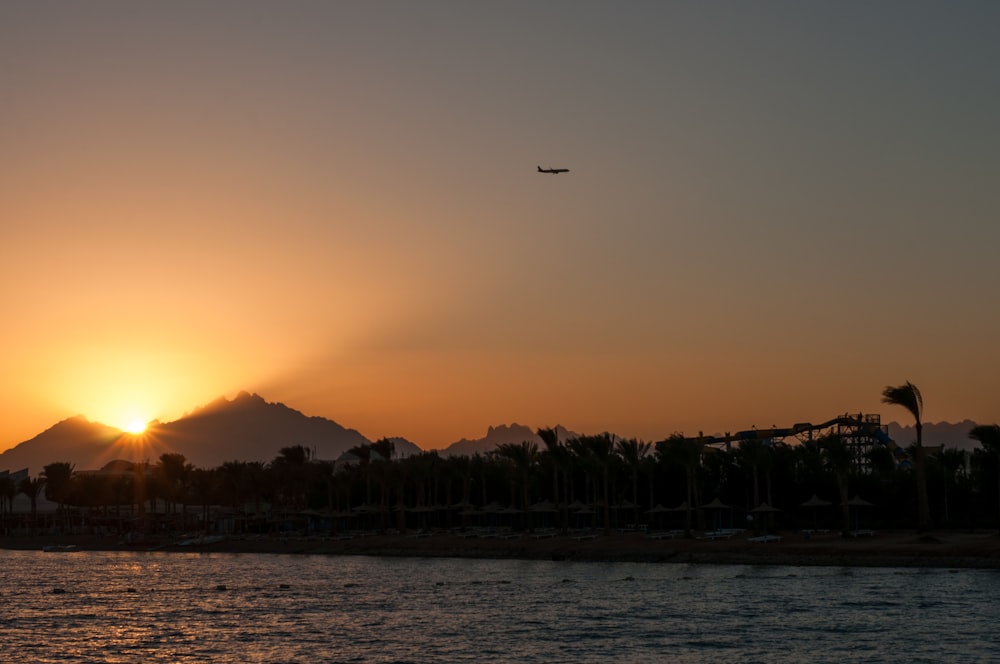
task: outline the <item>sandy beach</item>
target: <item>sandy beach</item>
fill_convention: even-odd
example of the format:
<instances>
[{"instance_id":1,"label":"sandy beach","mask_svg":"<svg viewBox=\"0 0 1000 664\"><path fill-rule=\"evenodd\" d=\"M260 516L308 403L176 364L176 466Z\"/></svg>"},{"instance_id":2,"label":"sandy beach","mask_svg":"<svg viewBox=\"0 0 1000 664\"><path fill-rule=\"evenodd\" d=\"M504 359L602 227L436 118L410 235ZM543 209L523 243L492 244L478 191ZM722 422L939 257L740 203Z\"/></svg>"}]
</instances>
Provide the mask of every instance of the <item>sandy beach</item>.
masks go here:
<instances>
[{"instance_id":1,"label":"sandy beach","mask_svg":"<svg viewBox=\"0 0 1000 664\"><path fill-rule=\"evenodd\" d=\"M307 555L349 555L490 558L583 561L624 561L665 563L917 567L938 567L1000 569L1000 538L995 531L966 532L944 531L919 536L915 531L888 531L855 538L842 537L839 533L783 534L778 541L757 542L749 534L738 534L729 538L705 539L680 537L653 539L639 533L599 533L589 536L518 534L503 536L463 536L459 534L378 534L340 538L316 537L233 537L207 542L144 542L129 546L116 537L80 536L31 536L1 538L0 548L29 550L68 546L80 550L145 550L191 552L272 553Z\"/></svg>"}]
</instances>

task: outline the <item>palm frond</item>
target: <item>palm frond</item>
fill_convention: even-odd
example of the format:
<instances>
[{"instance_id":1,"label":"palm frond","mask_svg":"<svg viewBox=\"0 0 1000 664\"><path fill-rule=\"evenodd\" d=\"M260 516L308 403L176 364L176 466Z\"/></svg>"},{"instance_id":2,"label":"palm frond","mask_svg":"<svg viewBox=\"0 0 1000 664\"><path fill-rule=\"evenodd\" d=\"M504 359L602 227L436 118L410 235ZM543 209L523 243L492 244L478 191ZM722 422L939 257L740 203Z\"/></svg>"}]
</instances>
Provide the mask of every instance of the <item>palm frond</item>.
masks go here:
<instances>
[{"instance_id":1,"label":"palm frond","mask_svg":"<svg viewBox=\"0 0 1000 664\"><path fill-rule=\"evenodd\" d=\"M883 390L882 397L882 402L891 405L900 405L907 409L914 417L919 424L923 407L922 396L918 388L907 380L903 385L897 386L888 386Z\"/></svg>"}]
</instances>

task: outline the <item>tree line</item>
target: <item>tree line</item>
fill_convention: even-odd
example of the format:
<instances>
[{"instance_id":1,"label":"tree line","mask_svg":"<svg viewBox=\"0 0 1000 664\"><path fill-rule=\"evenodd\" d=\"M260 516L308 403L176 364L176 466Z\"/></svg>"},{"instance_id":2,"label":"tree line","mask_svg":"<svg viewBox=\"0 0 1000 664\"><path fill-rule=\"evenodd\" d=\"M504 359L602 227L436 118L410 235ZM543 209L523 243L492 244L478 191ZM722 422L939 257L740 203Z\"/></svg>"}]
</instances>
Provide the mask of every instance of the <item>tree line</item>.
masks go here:
<instances>
[{"instance_id":1,"label":"tree line","mask_svg":"<svg viewBox=\"0 0 1000 664\"><path fill-rule=\"evenodd\" d=\"M917 418L916 439L907 451L912 463L900 465L886 447L875 445L860 454L849 440L834 433L792 444L777 440L746 440L731 449L720 449L677 433L654 443L604 433L559 440L554 428L537 429L541 445L533 441L502 444L488 454L442 457L435 450L400 458L388 438L353 448L337 462L316 459L301 445L285 446L271 462L230 461L210 469L195 468L180 454L163 454L156 462L120 463L111 473L77 473L68 462L49 463L39 476L16 483L9 477L0 477L0 518L10 521L13 498L23 492L32 502L32 523L37 523L36 502L41 494L59 505L56 524L121 523L126 517L133 528L214 528L211 506L222 506L236 530L298 528L305 522L328 531L357 527L404 530L418 526L461 527L504 509L508 524L520 529L585 527L609 529L634 524L691 530L707 528L711 519L742 527L761 504L769 505L771 527L802 528L817 524L848 531L852 518L881 528L994 527L1000 520L1000 425L979 425L969 432L982 446L970 453L948 445L932 453L922 445L922 396L909 382L884 390L883 401L905 407ZM802 507L813 495L826 500L828 508Z\"/></svg>"}]
</instances>

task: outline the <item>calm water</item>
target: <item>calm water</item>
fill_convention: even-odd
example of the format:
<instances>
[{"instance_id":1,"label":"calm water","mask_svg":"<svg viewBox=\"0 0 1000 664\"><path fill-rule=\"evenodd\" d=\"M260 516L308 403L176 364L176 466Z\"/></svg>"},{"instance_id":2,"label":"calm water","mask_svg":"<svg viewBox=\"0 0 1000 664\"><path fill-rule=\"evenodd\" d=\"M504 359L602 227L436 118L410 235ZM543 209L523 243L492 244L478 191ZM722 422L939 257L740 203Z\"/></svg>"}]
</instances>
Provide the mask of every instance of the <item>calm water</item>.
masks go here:
<instances>
[{"instance_id":1,"label":"calm water","mask_svg":"<svg viewBox=\"0 0 1000 664\"><path fill-rule=\"evenodd\" d=\"M1000 575L997 571L624 564L313 556L78 552L62 553L0 551L0 658L5 662L390 662L509 661L560 662L602 661L745 662L976 662L1000 660Z\"/></svg>"}]
</instances>

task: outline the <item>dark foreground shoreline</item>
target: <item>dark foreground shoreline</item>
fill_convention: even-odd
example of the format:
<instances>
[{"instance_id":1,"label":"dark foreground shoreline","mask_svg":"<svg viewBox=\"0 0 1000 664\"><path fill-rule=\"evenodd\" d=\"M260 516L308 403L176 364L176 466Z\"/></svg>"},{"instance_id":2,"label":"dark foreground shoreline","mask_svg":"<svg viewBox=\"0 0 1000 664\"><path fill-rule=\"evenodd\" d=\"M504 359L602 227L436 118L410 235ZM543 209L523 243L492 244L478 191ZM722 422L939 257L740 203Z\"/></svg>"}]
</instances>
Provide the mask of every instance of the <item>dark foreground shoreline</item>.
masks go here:
<instances>
[{"instance_id":1,"label":"dark foreground shoreline","mask_svg":"<svg viewBox=\"0 0 1000 664\"><path fill-rule=\"evenodd\" d=\"M911 531L884 532L851 539L834 533L814 534L809 537L799 534L783 534L781 541L755 542L746 534L715 540L691 538L651 539L639 533L602 533L587 539L563 535L538 537L528 534L511 537L464 537L455 533L420 536L409 534L359 536L348 538L300 537L229 537L221 540L189 538L185 541L126 543L117 538L84 535L0 537L0 549L34 550L165 551L200 553L397 556L622 562L819 566L862 566L1000 569L1000 537L995 531L976 533L944 531L921 535Z\"/></svg>"}]
</instances>

